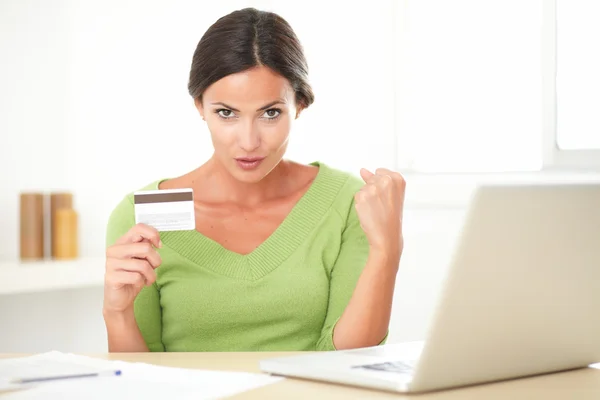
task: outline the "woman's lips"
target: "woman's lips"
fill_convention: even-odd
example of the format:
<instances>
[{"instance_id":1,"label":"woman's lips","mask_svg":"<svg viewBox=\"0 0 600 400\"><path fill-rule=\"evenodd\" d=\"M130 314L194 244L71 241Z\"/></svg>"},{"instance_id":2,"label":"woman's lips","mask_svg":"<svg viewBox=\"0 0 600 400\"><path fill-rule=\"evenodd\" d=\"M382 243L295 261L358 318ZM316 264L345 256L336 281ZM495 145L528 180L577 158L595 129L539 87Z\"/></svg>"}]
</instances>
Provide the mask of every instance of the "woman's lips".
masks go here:
<instances>
[{"instance_id":1,"label":"woman's lips","mask_svg":"<svg viewBox=\"0 0 600 400\"><path fill-rule=\"evenodd\" d=\"M247 171L250 170L256 169L261 163L264 159L264 157L241 157L235 159L237 163L240 168Z\"/></svg>"}]
</instances>

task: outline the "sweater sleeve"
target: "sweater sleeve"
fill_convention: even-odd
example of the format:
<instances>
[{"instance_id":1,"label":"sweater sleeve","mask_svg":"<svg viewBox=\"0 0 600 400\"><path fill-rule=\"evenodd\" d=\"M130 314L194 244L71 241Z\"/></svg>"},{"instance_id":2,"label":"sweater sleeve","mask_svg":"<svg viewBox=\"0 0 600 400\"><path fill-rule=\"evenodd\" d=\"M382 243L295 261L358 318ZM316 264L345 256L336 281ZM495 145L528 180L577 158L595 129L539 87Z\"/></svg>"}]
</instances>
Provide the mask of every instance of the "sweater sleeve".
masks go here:
<instances>
[{"instance_id":1,"label":"sweater sleeve","mask_svg":"<svg viewBox=\"0 0 600 400\"><path fill-rule=\"evenodd\" d=\"M360 225L353 200L346 225L342 235L340 251L332 269L330 277L329 302L326 318L316 350L323 351L336 350L333 341L333 332L336 324L341 317L352 296L358 280L366 264L369 252L369 245L365 233ZM387 335L380 344L384 344L387 339Z\"/></svg>"},{"instance_id":2,"label":"sweater sleeve","mask_svg":"<svg viewBox=\"0 0 600 400\"><path fill-rule=\"evenodd\" d=\"M160 303L160 293L156 281L153 285L144 287L137 296L134 302L134 312L137 323L146 344L150 351L166 351L162 342L162 313ZM133 208L133 204L130 198L126 196L117 206L112 212L109 218L106 231L106 247L111 246L132 227L135 225L135 221Z\"/></svg>"}]
</instances>

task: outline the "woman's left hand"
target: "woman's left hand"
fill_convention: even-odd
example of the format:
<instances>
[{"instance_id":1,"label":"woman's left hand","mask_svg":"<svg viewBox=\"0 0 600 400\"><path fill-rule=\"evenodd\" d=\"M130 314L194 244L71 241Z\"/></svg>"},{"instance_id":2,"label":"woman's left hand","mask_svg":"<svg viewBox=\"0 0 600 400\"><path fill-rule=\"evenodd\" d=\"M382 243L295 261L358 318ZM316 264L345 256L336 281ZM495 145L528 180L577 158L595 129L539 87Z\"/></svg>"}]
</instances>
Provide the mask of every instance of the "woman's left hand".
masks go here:
<instances>
[{"instance_id":1,"label":"woman's left hand","mask_svg":"<svg viewBox=\"0 0 600 400\"><path fill-rule=\"evenodd\" d=\"M406 182L399 173L382 168L376 169L375 174L363 168L360 173L366 184L355 194L355 206L361 226L368 239L371 251L387 257L399 258L403 249L402 221Z\"/></svg>"}]
</instances>

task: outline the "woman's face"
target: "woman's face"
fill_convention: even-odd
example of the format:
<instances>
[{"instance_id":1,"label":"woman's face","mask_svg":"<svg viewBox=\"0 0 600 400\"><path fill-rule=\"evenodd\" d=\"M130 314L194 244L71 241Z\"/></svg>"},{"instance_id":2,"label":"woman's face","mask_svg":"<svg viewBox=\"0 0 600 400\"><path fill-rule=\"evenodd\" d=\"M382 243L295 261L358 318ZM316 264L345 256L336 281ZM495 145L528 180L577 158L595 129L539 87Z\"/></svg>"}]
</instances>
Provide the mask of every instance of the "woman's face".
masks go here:
<instances>
[{"instance_id":1,"label":"woman's face","mask_svg":"<svg viewBox=\"0 0 600 400\"><path fill-rule=\"evenodd\" d=\"M216 158L233 176L240 181L251 183L261 181L282 159L286 150L293 120L300 110L296 108L294 92L287 79L275 73L267 67L262 66L224 77L207 88L202 97L202 101L196 101L196 105L200 113L207 123L210 130Z\"/></svg>"}]
</instances>

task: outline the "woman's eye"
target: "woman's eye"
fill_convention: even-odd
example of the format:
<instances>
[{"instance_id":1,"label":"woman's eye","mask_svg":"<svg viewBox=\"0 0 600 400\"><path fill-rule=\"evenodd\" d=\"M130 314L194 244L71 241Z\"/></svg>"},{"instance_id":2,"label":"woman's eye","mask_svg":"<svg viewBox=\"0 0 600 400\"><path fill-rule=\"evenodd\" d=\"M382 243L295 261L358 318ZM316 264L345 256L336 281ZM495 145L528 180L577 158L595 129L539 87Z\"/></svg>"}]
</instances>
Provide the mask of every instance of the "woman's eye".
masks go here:
<instances>
[{"instance_id":1,"label":"woman's eye","mask_svg":"<svg viewBox=\"0 0 600 400\"><path fill-rule=\"evenodd\" d=\"M233 112L230 110L224 109L220 109L222 110L218 110L219 117L220 116L224 118L230 118L233 116Z\"/></svg>"},{"instance_id":2,"label":"woman's eye","mask_svg":"<svg viewBox=\"0 0 600 400\"><path fill-rule=\"evenodd\" d=\"M269 119L273 119L278 117L280 115L280 111L276 109L270 109L265 112L265 117Z\"/></svg>"}]
</instances>

